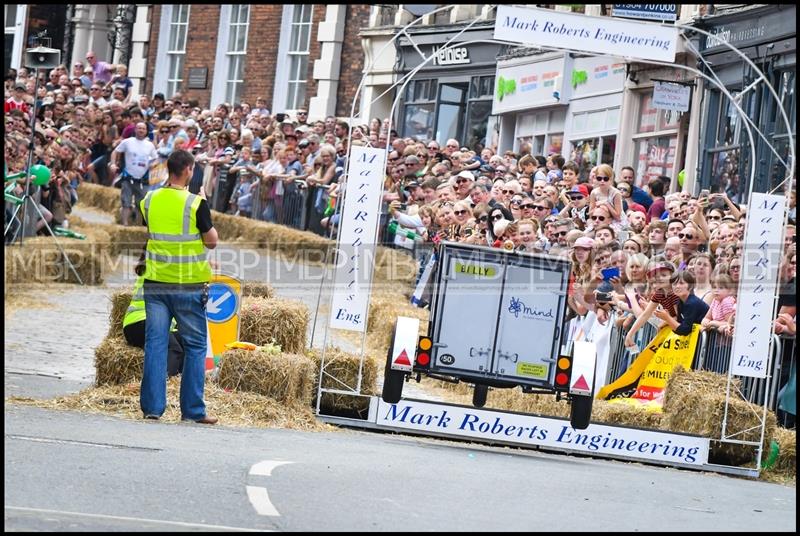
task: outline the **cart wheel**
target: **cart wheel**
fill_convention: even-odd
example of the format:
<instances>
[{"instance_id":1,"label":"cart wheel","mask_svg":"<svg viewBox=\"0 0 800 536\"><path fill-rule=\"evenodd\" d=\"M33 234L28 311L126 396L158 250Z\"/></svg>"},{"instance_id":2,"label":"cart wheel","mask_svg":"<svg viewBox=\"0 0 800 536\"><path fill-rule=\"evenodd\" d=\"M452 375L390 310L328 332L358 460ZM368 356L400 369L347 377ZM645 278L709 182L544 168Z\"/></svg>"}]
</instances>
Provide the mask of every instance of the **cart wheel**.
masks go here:
<instances>
[{"instance_id":1,"label":"cart wheel","mask_svg":"<svg viewBox=\"0 0 800 536\"><path fill-rule=\"evenodd\" d=\"M593 401L592 396L576 395L572 395L571 399L570 418L570 423L573 429L577 430L581 430L585 429L589 426L590 422Z\"/></svg>"},{"instance_id":2,"label":"cart wheel","mask_svg":"<svg viewBox=\"0 0 800 536\"><path fill-rule=\"evenodd\" d=\"M403 371L392 370L387 366L384 377L384 381L382 391L382 398L385 402L394 404L401 400L405 374Z\"/></svg>"},{"instance_id":3,"label":"cart wheel","mask_svg":"<svg viewBox=\"0 0 800 536\"><path fill-rule=\"evenodd\" d=\"M488 392L488 386L481 384L475 384L474 388L473 397L473 406L479 408L483 407L486 404Z\"/></svg>"}]
</instances>

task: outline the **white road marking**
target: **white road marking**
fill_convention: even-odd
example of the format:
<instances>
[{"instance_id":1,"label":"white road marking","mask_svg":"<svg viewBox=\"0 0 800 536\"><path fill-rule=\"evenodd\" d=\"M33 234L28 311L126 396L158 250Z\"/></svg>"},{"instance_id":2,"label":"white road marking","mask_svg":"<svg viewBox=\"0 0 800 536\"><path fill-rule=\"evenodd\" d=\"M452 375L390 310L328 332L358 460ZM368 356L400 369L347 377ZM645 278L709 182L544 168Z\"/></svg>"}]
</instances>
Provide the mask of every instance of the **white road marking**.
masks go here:
<instances>
[{"instance_id":1,"label":"white road marking","mask_svg":"<svg viewBox=\"0 0 800 536\"><path fill-rule=\"evenodd\" d=\"M249 474L252 475L267 476L271 476L271 471L276 467L287 464L294 463L294 462L289 461L266 460L253 465L250 470Z\"/></svg>"},{"instance_id":2,"label":"white road marking","mask_svg":"<svg viewBox=\"0 0 800 536\"><path fill-rule=\"evenodd\" d=\"M279 512L275 509L270 500L266 488L253 486L246 486L248 497L251 503L258 514L264 516L280 516Z\"/></svg>"},{"instance_id":3,"label":"white road marking","mask_svg":"<svg viewBox=\"0 0 800 536\"><path fill-rule=\"evenodd\" d=\"M160 451L163 449L153 448L110 444L90 442L75 440L69 440L35 437L15 435L5 435L6 438L27 441L46 443L65 444L87 446L100 448L119 449L127 449L153 451Z\"/></svg>"},{"instance_id":4,"label":"white road marking","mask_svg":"<svg viewBox=\"0 0 800 536\"><path fill-rule=\"evenodd\" d=\"M15 510L27 512L68 515L101 519L110 519L128 521L154 523L185 527L205 528L238 531L261 532L271 530L258 528L260 529L206 524L171 521L143 518L86 513L34 508L9 506L5 506L5 510Z\"/></svg>"}]
</instances>

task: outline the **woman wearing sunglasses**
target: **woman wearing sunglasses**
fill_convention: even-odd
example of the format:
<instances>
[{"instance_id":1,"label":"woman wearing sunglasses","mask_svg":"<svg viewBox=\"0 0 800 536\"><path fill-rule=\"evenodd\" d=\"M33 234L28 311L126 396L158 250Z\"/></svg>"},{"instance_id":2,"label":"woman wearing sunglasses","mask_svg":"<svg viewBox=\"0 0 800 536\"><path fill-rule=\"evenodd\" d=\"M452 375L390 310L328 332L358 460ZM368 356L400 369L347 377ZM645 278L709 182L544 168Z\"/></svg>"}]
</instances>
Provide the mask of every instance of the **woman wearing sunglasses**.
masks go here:
<instances>
[{"instance_id":1,"label":"woman wearing sunglasses","mask_svg":"<svg viewBox=\"0 0 800 536\"><path fill-rule=\"evenodd\" d=\"M597 167L595 179L595 185L589 196L590 214L593 214L597 207L603 207L607 209L610 214L612 221L603 223L619 226L623 223L623 219L622 195L613 185L614 172L610 165L602 164Z\"/></svg>"}]
</instances>

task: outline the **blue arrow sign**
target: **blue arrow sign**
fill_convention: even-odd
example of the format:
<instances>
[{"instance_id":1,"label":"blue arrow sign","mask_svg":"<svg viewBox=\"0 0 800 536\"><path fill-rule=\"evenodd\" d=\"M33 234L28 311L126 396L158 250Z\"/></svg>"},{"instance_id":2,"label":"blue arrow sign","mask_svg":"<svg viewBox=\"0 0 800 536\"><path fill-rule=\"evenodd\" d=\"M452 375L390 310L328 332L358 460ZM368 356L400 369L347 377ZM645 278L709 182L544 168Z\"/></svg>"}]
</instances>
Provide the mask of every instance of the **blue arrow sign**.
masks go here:
<instances>
[{"instance_id":1,"label":"blue arrow sign","mask_svg":"<svg viewBox=\"0 0 800 536\"><path fill-rule=\"evenodd\" d=\"M211 283L209 286L209 295L206 307L207 317L209 321L217 323L222 323L227 321L233 317L238 310L238 298L236 293L233 288L226 284L222 283Z\"/></svg>"}]
</instances>

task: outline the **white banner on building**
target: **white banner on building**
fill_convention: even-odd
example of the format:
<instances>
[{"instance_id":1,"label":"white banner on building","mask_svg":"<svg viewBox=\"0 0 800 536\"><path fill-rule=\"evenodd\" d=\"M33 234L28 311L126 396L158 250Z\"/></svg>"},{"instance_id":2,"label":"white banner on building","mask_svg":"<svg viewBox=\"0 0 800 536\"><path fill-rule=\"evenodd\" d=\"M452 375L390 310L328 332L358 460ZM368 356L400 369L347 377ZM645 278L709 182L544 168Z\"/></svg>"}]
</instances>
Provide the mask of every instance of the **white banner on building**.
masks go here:
<instances>
[{"instance_id":1,"label":"white banner on building","mask_svg":"<svg viewBox=\"0 0 800 536\"><path fill-rule=\"evenodd\" d=\"M345 205L342 210L339 226L340 245L339 256L334 275L334 288L331 306L331 328L363 332L366 328L365 322L371 289L369 283L375 257L375 231L378 225L385 172L386 149L352 147L347 180Z\"/></svg>"},{"instance_id":2,"label":"white banner on building","mask_svg":"<svg viewBox=\"0 0 800 536\"><path fill-rule=\"evenodd\" d=\"M690 87L679 84L660 82L656 81L654 86L652 104L653 108L672 111L685 112L689 111L690 99Z\"/></svg>"},{"instance_id":3,"label":"white banner on building","mask_svg":"<svg viewBox=\"0 0 800 536\"><path fill-rule=\"evenodd\" d=\"M766 378L773 321L774 301L777 289L779 268L783 247L782 238L786 201L785 196L753 193L748 203L747 224L744 240L745 246L742 261L730 366L731 374L759 378Z\"/></svg>"},{"instance_id":4,"label":"white banner on building","mask_svg":"<svg viewBox=\"0 0 800 536\"><path fill-rule=\"evenodd\" d=\"M586 430L574 430L567 420L477 409L473 408L403 400L396 404L389 404L378 398L376 423L382 426L423 431L454 436L478 438L506 443L547 447L601 455L683 465L704 465L708 460L709 439L695 436L595 424L590 424Z\"/></svg>"},{"instance_id":5,"label":"white banner on building","mask_svg":"<svg viewBox=\"0 0 800 536\"><path fill-rule=\"evenodd\" d=\"M543 9L516 7L501 4L497 9L494 38L499 40L598 53L621 57L670 62L674 62L679 32L678 28L604 17L594 17Z\"/></svg>"}]
</instances>

